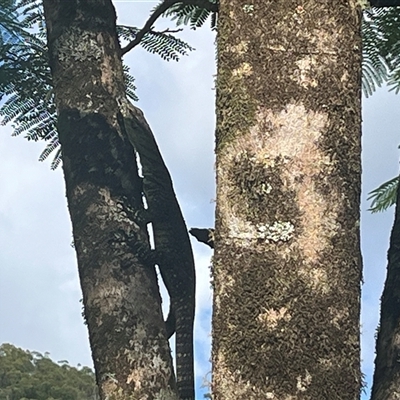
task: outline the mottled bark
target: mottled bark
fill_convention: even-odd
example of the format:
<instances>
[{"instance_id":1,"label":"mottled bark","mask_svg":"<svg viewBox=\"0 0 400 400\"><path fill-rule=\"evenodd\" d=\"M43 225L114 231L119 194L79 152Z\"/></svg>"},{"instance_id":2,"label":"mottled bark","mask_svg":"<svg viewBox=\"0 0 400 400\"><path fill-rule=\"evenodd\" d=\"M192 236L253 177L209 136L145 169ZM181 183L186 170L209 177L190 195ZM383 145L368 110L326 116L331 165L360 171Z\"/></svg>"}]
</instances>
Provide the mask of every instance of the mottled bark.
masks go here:
<instances>
[{"instance_id":1,"label":"mottled bark","mask_svg":"<svg viewBox=\"0 0 400 400\"><path fill-rule=\"evenodd\" d=\"M381 302L381 309L380 322L377 339L376 348L375 370L371 395L371 400L391 400L400 399L400 192L398 189L396 205L395 219L391 234L388 255L387 275Z\"/></svg>"},{"instance_id":2,"label":"mottled bark","mask_svg":"<svg viewBox=\"0 0 400 400\"><path fill-rule=\"evenodd\" d=\"M359 237L360 176L361 172L360 141L360 63L361 59L360 12L355 1L339 0L334 3L328 1L266 0L249 4L241 0L220 0L218 43L216 160L217 180L217 199L214 261L213 366L213 400L230 399L305 399L354 400L359 398L361 382L359 336L361 263Z\"/></svg>"},{"instance_id":3,"label":"mottled bark","mask_svg":"<svg viewBox=\"0 0 400 400\"><path fill-rule=\"evenodd\" d=\"M125 95L119 45L115 25L116 15L110 0L44 0L50 58L58 116L59 137L62 145L64 174L83 297L84 310L101 399L177 399L169 347L166 340L158 287L154 266L137 257L138 242L148 249L146 227L135 224L135 215L142 206L141 186L132 145L122 135L117 119L118 105Z\"/></svg>"}]
</instances>

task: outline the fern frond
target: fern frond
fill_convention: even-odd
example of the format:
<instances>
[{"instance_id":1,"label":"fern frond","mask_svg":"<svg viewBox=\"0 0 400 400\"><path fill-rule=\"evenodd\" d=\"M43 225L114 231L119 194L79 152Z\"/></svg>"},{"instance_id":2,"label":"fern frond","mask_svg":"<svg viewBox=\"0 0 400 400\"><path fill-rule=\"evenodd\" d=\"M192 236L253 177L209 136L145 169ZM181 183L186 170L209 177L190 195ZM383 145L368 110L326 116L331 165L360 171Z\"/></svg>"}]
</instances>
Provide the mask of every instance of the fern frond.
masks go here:
<instances>
[{"instance_id":1,"label":"fern frond","mask_svg":"<svg viewBox=\"0 0 400 400\"><path fill-rule=\"evenodd\" d=\"M381 34L377 25L373 14L366 12L363 14L362 27L363 42L362 63L362 88L365 96L369 97L377 88L381 86L383 82L387 80L389 67L385 59L381 54L378 44L381 40Z\"/></svg>"},{"instance_id":2,"label":"fern frond","mask_svg":"<svg viewBox=\"0 0 400 400\"><path fill-rule=\"evenodd\" d=\"M182 40L172 35L165 32L160 32L150 31L145 34L140 43L141 46L150 53L157 54L167 61L173 60L178 61L180 57L187 55L189 51L193 51L195 49ZM120 37L131 42L135 37L139 31L139 28L126 26L118 26L117 31Z\"/></svg>"},{"instance_id":3,"label":"fern frond","mask_svg":"<svg viewBox=\"0 0 400 400\"><path fill-rule=\"evenodd\" d=\"M363 15L362 29L363 39L363 89L366 96L370 95L378 87L384 82L388 83L396 93L400 90L400 75L399 71L400 65L400 7L390 7L386 8L375 8L365 11Z\"/></svg>"},{"instance_id":4,"label":"fern frond","mask_svg":"<svg viewBox=\"0 0 400 400\"><path fill-rule=\"evenodd\" d=\"M191 22L191 28L194 29L203 26L206 21L211 14L211 12L207 10L199 8L193 13L193 15L190 22Z\"/></svg>"},{"instance_id":5,"label":"fern frond","mask_svg":"<svg viewBox=\"0 0 400 400\"><path fill-rule=\"evenodd\" d=\"M396 203L398 185L399 181L399 177L397 176L384 183L374 190L369 193L367 200L372 200L369 210L373 213L384 211L391 206Z\"/></svg>"},{"instance_id":6,"label":"fern frond","mask_svg":"<svg viewBox=\"0 0 400 400\"><path fill-rule=\"evenodd\" d=\"M9 28L12 32L16 32L16 40L6 44L0 48L0 98L6 96L6 101L0 105L1 124L13 123L13 136L24 134L27 139L35 141L42 140L49 142L38 159L41 161L46 160L55 150L56 152L50 167L54 169L61 163L61 152L56 125L56 111L52 89L52 82L50 70L48 66L47 49L45 40L44 19L40 1L34 0L21 0L16 5L21 8L22 21L16 27L10 20ZM134 78L129 73L129 68L124 65L124 73L127 95L134 100L138 100L135 94ZM34 34L27 33L26 29L36 24L39 25L39 32Z\"/></svg>"},{"instance_id":7,"label":"fern frond","mask_svg":"<svg viewBox=\"0 0 400 400\"><path fill-rule=\"evenodd\" d=\"M39 161L43 161L48 158L51 153L56 149L58 148L60 144L58 138L58 136L54 137L53 137L47 145L45 149L41 154L39 158Z\"/></svg>"},{"instance_id":8,"label":"fern frond","mask_svg":"<svg viewBox=\"0 0 400 400\"><path fill-rule=\"evenodd\" d=\"M170 34L161 33L155 32L148 32L143 38L140 44L146 50L152 53L158 54L162 58L167 61L172 60L178 61L180 55L187 55L188 50L195 50L190 46L181 40Z\"/></svg>"},{"instance_id":9,"label":"fern frond","mask_svg":"<svg viewBox=\"0 0 400 400\"><path fill-rule=\"evenodd\" d=\"M59 166L62 160L62 156L61 147L59 147L54 157L53 158L51 165L51 169L54 170Z\"/></svg>"},{"instance_id":10,"label":"fern frond","mask_svg":"<svg viewBox=\"0 0 400 400\"><path fill-rule=\"evenodd\" d=\"M217 24L217 13L212 13L211 18L211 28L212 30L216 30Z\"/></svg>"},{"instance_id":11,"label":"fern frond","mask_svg":"<svg viewBox=\"0 0 400 400\"><path fill-rule=\"evenodd\" d=\"M216 28L217 20L217 13L196 5L190 4L185 4L184 2L178 3L169 8L164 14L165 17L172 17L171 20L175 21L177 26L184 25L190 25L191 29L195 29L203 26L207 20L211 15L211 28L214 29ZM208 3L212 5L218 4L218 0L208 0Z\"/></svg>"},{"instance_id":12,"label":"fern frond","mask_svg":"<svg viewBox=\"0 0 400 400\"><path fill-rule=\"evenodd\" d=\"M5 125L15 119L18 115L22 115L28 113L34 106L35 108L35 103L33 99L28 99L26 100L21 98L19 94L15 94L8 99L4 104L0 110L0 116L5 116L1 122L2 125Z\"/></svg>"},{"instance_id":13,"label":"fern frond","mask_svg":"<svg viewBox=\"0 0 400 400\"><path fill-rule=\"evenodd\" d=\"M388 80L389 91L394 91L397 95L400 90L400 65L392 71Z\"/></svg>"},{"instance_id":14,"label":"fern frond","mask_svg":"<svg viewBox=\"0 0 400 400\"><path fill-rule=\"evenodd\" d=\"M138 98L135 92L136 91L136 87L134 84L135 78L131 75L129 73L129 68L127 65L123 64L123 71L125 83L126 95L134 101L138 101Z\"/></svg>"}]
</instances>

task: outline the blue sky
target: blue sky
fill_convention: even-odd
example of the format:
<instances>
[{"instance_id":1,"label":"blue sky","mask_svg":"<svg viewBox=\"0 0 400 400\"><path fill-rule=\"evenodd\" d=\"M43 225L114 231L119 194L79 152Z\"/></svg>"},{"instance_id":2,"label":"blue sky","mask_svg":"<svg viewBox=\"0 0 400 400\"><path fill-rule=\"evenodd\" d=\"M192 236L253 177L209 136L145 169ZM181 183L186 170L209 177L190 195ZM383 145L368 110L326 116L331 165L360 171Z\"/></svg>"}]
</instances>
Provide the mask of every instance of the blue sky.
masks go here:
<instances>
[{"instance_id":1,"label":"blue sky","mask_svg":"<svg viewBox=\"0 0 400 400\"><path fill-rule=\"evenodd\" d=\"M49 353L54 360L68 360L73 365L92 365L86 329L81 318L81 297L74 251L70 245L72 240L70 220L67 210L62 170L50 171L50 162L37 162L44 143L31 143L20 137L10 137L11 127L0 127L0 240L2 244L0 254L0 343L8 342L26 349ZM137 48L124 56L136 80L139 104L152 128L173 178L175 188L189 228L213 226L215 189L214 176L214 87L215 61L214 35L207 26L197 31L185 30L180 36L197 49L179 62L165 62L157 56ZM369 214L366 199L369 191L398 173L400 116L400 97L381 89L369 99L363 101L363 163L362 244L364 267L362 318L363 369L369 383L372 375L374 355L374 335L379 315L379 301L386 270L386 255L390 231L393 220L393 209L383 214ZM197 312L195 330L197 390L197 400L208 390L200 387L205 379L209 379L211 297L209 269L211 250L193 240L197 274ZM119 23L142 26L156 2L119 1L115 3L119 17ZM173 25L161 20L156 28L164 29Z\"/></svg>"}]
</instances>

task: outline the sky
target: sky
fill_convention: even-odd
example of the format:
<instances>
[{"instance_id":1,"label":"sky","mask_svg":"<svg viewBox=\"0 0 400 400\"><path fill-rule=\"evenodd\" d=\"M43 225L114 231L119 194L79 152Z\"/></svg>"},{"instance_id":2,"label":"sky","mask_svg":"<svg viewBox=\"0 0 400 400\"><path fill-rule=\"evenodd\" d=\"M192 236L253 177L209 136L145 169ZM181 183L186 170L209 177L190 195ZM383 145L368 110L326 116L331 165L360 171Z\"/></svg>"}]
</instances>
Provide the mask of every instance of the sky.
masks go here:
<instances>
[{"instance_id":1,"label":"sky","mask_svg":"<svg viewBox=\"0 0 400 400\"><path fill-rule=\"evenodd\" d=\"M71 244L72 240L71 225L66 203L65 190L61 167L54 172L50 170L50 161L37 162L45 144L29 142L22 137L11 137L11 126L0 127L0 343L10 343L25 349L49 354L53 360L68 360L71 365L92 365L86 327L83 323L81 297L75 254ZM214 90L215 60L214 35L207 26L195 31L187 29L179 35L197 50L177 62L168 62L137 47L124 57L136 81L138 102L154 132L174 182L174 186L186 220L188 227L213 227L215 189L214 166ZM379 317L379 303L386 271L386 255L393 218L393 208L384 213L372 214L368 212L367 194L382 183L398 174L400 115L400 97L382 88L369 99L363 98L363 184L361 218L364 277L362 307L362 368L368 384L372 380L374 355L374 336ZM197 305L195 327L195 343L197 399L201 400L209 388L201 386L210 379L210 336L211 330L210 249L193 239L197 279ZM156 3L131 1L115 1L119 24L142 26ZM157 22L156 28L161 30L174 25L166 20Z\"/></svg>"}]
</instances>

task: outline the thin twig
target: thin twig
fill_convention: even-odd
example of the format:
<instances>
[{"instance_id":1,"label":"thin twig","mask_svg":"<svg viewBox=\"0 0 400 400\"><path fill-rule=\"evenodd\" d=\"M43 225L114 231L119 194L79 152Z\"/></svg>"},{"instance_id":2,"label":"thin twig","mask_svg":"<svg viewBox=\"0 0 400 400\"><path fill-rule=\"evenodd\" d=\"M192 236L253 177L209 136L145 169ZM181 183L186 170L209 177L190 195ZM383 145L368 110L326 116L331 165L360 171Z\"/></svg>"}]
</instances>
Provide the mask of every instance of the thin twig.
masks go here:
<instances>
[{"instance_id":1,"label":"thin twig","mask_svg":"<svg viewBox=\"0 0 400 400\"><path fill-rule=\"evenodd\" d=\"M183 31L183 28L178 28L173 30L168 28L162 31L155 31L151 30L148 32L152 33L157 34L174 33L177 33Z\"/></svg>"}]
</instances>

